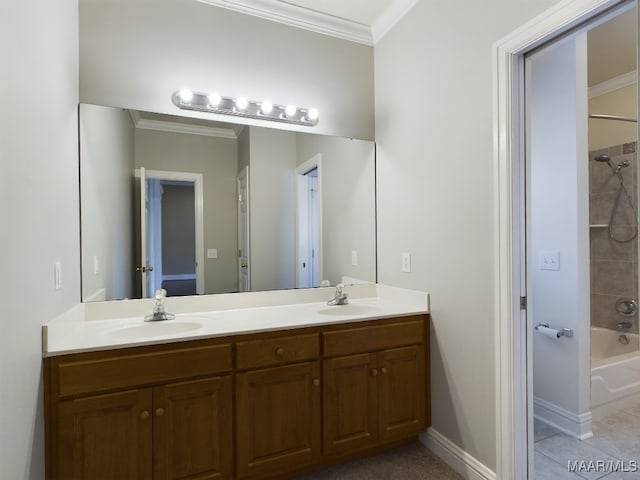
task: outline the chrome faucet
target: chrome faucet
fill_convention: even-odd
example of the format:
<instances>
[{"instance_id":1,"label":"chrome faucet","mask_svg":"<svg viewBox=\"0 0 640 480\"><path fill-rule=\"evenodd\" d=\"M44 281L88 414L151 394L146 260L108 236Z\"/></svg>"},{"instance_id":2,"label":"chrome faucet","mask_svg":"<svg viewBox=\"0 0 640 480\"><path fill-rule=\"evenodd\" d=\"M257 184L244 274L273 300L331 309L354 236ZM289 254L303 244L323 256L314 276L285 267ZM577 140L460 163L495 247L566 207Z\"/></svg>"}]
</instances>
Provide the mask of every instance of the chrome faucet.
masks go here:
<instances>
[{"instance_id":1,"label":"chrome faucet","mask_svg":"<svg viewBox=\"0 0 640 480\"><path fill-rule=\"evenodd\" d=\"M348 304L348 295L344 291L345 286L342 284L337 284L336 289L334 297L327 302L327 305L331 306L340 305L344 305Z\"/></svg>"},{"instance_id":2,"label":"chrome faucet","mask_svg":"<svg viewBox=\"0 0 640 480\"><path fill-rule=\"evenodd\" d=\"M169 313L165 311L165 307L164 302L167 293L165 289L156 290L154 297L154 304L153 313L144 317L145 322L170 320L175 318L175 314Z\"/></svg>"},{"instance_id":3,"label":"chrome faucet","mask_svg":"<svg viewBox=\"0 0 640 480\"><path fill-rule=\"evenodd\" d=\"M618 323L617 324L616 326L618 330L627 330L631 328L632 327L632 323L628 321L622 321Z\"/></svg>"}]
</instances>

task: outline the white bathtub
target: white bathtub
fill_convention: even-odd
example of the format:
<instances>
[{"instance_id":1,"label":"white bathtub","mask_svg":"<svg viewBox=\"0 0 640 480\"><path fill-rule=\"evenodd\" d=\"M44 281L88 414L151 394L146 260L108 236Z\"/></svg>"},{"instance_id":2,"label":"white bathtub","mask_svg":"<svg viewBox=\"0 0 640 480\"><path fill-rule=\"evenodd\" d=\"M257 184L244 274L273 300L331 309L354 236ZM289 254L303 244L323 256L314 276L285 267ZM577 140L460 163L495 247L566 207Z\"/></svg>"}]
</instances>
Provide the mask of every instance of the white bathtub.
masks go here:
<instances>
[{"instance_id":1,"label":"white bathtub","mask_svg":"<svg viewBox=\"0 0 640 480\"><path fill-rule=\"evenodd\" d=\"M630 340L629 344L625 345L619 342L619 338L622 332L596 327L591 327L591 408L595 415L598 411L604 414L619 408L625 408L629 405L640 403L640 339L638 335L626 333Z\"/></svg>"}]
</instances>

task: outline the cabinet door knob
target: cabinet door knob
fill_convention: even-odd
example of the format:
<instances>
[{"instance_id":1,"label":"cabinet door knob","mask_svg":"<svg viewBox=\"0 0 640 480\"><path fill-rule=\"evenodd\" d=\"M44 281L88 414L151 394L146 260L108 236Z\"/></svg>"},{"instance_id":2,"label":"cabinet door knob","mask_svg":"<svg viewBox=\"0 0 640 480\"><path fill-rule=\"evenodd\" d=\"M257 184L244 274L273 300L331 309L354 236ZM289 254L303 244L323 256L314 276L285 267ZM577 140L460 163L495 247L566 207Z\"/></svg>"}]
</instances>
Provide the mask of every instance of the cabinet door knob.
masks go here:
<instances>
[{"instance_id":1,"label":"cabinet door knob","mask_svg":"<svg viewBox=\"0 0 640 480\"><path fill-rule=\"evenodd\" d=\"M148 411L145 410L140 413L140 418L141 420L145 420L149 418L150 415Z\"/></svg>"},{"instance_id":2,"label":"cabinet door knob","mask_svg":"<svg viewBox=\"0 0 640 480\"><path fill-rule=\"evenodd\" d=\"M375 368L371 370L371 374L374 376L377 376L378 374L378 369Z\"/></svg>"},{"instance_id":3,"label":"cabinet door knob","mask_svg":"<svg viewBox=\"0 0 640 480\"><path fill-rule=\"evenodd\" d=\"M276 356L278 357L282 357L284 354L284 348L280 347L278 347L275 352Z\"/></svg>"},{"instance_id":4,"label":"cabinet door knob","mask_svg":"<svg viewBox=\"0 0 640 480\"><path fill-rule=\"evenodd\" d=\"M163 416L165 412L164 408L160 408L162 407L158 408L157 408L155 412L156 416L159 417Z\"/></svg>"},{"instance_id":5,"label":"cabinet door knob","mask_svg":"<svg viewBox=\"0 0 640 480\"><path fill-rule=\"evenodd\" d=\"M387 369L386 367L382 367L380 370L382 374L386 374L387 373Z\"/></svg>"},{"instance_id":6,"label":"cabinet door knob","mask_svg":"<svg viewBox=\"0 0 640 480\"><path fill-rule=\"evenodd\" d=\"M320 385L320 380L318 379L313 379L313 384L315 387L319 387Z\"/></svg>"}]
</instances>

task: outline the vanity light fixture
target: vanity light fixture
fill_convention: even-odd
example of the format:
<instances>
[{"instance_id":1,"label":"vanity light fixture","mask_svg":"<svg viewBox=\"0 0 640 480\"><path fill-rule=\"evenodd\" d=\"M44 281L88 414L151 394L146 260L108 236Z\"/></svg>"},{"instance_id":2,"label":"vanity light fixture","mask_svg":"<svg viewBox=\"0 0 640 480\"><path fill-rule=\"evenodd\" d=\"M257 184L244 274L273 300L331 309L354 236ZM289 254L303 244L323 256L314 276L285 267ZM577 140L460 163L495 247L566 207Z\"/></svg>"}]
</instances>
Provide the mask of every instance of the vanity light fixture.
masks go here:
<instances>
[{"instance_id":1,"label":"vanity light fixture","mask_svg":"<svg viewBox=\"0 0 640 480\"><path fill-rule=\"evenodd\" d=\"M207 94L194 92L188 89L182 89L172 94L172 101L178 108L203 112L237 116L296 124L307 126L314 126L318 123L319 115L317 108L298 108L293 105L282 105L274 104L269 101L257 102L241 97L236 98L221 96L216 93Z\"/></svg>"}]
</instances>

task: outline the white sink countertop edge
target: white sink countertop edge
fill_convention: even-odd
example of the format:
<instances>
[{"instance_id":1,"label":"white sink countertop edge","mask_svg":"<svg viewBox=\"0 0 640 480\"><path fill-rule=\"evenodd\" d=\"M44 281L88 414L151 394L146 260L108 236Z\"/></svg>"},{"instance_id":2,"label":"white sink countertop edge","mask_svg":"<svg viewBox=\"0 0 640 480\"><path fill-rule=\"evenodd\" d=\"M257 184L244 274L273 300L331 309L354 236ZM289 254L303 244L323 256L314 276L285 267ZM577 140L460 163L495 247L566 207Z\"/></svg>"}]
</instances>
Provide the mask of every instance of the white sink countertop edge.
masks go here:
<instances>
[{"instance_id":1,"label":"white sink countertop edge","mask_svg":"<svg viewBox=\"0 0 640 480\"><path fill-rule=\"evenodd\" d=\"M151 313L153 303L151 299L79 304L58 317L44 324L42 328L42 344L44 357L75 353L176 342L180 341L299 328L400 316L429 313L429 293L376 284L351 286L346 288L349 298L349 305L328 307L325 301L333 296L335 288L322 288L302 290L287 290L187 297L169 297L166 301L166 311L176 314L176 319L156 323L161 332L165 325L186 323L184 331L177 325L168 329L170 333L154 335L136 335L127 338L127 329L143 332L146 325L152 333L155 325L143 322L144 315ZM198 328L193 328L193 322L202 325Z\"/></svg>"}]
</instances>

